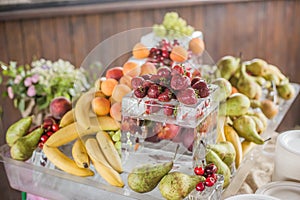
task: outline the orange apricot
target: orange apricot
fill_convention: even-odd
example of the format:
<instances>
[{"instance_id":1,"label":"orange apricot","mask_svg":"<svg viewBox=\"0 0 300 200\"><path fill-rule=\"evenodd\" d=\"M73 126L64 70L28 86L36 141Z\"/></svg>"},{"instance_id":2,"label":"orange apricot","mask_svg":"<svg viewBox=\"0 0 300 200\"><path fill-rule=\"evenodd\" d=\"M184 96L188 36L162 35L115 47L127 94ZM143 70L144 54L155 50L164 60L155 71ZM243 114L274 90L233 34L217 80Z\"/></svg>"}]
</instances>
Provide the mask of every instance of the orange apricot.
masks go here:
<instances>
[{"instance_id":1,"label":"orange apricot","mask_svg":"<svg viewBox=\"0 0 300 200\"><path fill-rule=\"evenodd\" d=\"M120 84L122 84L126 85L131 88L132 88L131 83L132 77L127 75L124 75L119 81Z\"/></svg>"},{"instance_id":2,"label":"orange apricot","mask_svg":"<svg viewBox=\"0 0 300 200\"><path fill-rule=\"evenodd\" d=\"M122 109L121 102L117 102L113 104L110 109L110 116L116 120L117 121L121 121L121 113Z\"/></svg>"},{"instance_id":3,"label":"orange apricot","mask_svg":"<svg viewBox=\"0 0 300 200\"><path fill-rule=\"evenodd\" d=\"M130 61L127 61L123 66L123 74L126 75L133 77L137 76L139 75L141 71L141 67L138 64L138 63Z\"/></svg>"},{"instance_id":4,"label":"orange apricot","mask_svg":"<svg viewBox=\"0 0 300 200\"><path fill-rule=\"evenodd\" d=\"M122 98L127 94L130 92L131 92L131 88L124 84L118 84L114 89L112 95L112 100L115 102L122 102Z\"/></svg>"},{"instance_id":5,"label":"orange apricot","mask_svg":"<svg viewBox=\"0 0 300 200\"><path fill-rule=\"evenodd\" d=\"M110 101L104 97L97 97L93 98L91 105L92 103L92 109L96 115L100 116L107 115L110 111Z\"/></svg>"},{"instance_id":6,"label":"orange apricot","mask_svg":"<svg viewBox=\"0 0 300 200\"><path fill-rule=\"evenodd\" d=\"M150 62L145 62L141 67L141 71L140 75L151 74L156 74L157 72L156 66L152 63Z\"/></svg>"},{"instance_id":7,"label":"orange apricot","mask_svg":"<svg viewBox=\"0 0 300 200\"><path fill-rule=\"evenodd\" d=\"M176 62L182 62L186 61L188 57L188 53L186 49L183 47L178 45L178 46L173 47L173 48L170 55L171 60L175 61Z\"/></svg>"},{"instance_id":8,"label":"orange apricot","mask_svg":"<svg viewBox=\"0 0 300 200\"><path fill-rule=\"evenodd\" d=\"M143 59L148 57L150 53L149 49L144 45L141 43L137 43L133 48L132 53L134 58L139 59Z\"/></svg>"},{"instance_id":9,"label":"orange apricot","mask_svg":"<svg viewBox=\"0 0 300 200\"><path fill-rule=\"evenodd\" d=\"M101 83L101 91L107 96L111 96L114 89L117 84L118 86L118 81L114 79L110 78L105 80Z\"/></svg>"},{"instance_id":10,"label":"orange apricot","mask_svg":"<svg viewBox=\"0 0 300 200\"><path fill-rule=\"evenodd\" d=\"M193 54L198 55L202 54L205 49L205 45L203 40L199 38L194 38L190 40L189 44L189 48L192 52Z\"/></svg>"}]
</instances>

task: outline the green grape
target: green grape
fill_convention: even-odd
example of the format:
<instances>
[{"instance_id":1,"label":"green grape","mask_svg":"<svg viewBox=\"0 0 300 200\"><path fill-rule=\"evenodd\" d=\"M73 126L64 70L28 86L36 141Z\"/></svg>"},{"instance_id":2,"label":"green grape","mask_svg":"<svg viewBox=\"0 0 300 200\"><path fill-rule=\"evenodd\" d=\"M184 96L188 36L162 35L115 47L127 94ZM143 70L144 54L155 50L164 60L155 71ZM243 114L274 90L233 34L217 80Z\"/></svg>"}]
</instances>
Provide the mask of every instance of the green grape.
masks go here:
<instances>
[{"instance_id":1,"label":"green grape","mask_svg":"<svg viewBox=\"0 0 300 200\"><path fill-rule=\"evenodd\" d=\"M158 25L156 23L153 27L153 32L158 36L162 37L166 36L176 38L176 37L189 36L193 33L194 29L192 26L188 25L187 24L186 20L182 19L184 18L179 17L178 13L174 12L170 12L165 14L162 24Z\"/></svg>"},{"instance_id":2,"label":"green grape","mask_svg":"<svg viewBox=\"0 0 300 200\"><path fill-rule=\"evenodd\" d=\"M112 137L112 139L115 143L116 142L120 141L121 135L121 134L116 132Z\"/></svg>"},{"instance_id":3,"label":"green grape","mask_svg":"<svg viewBox=\"0 0 300 200\"><path fill-rule=\"evenodd\" d=\"M159 25L155 24L153 27L153 31L156 35L160 37L164 37L166 34L166 30L164 26L163 25Z\"/></svg>"},{"instance_id":4,"label":"green grape","mask_svg":"<svg viewBox=\"0 0 300 200\"><path fill-rule=\"evenodd\" d=\"M120 150L122 145L120 141L119 141L114 144L114 145L117 150Z\"/></svg>"}]
</instances>

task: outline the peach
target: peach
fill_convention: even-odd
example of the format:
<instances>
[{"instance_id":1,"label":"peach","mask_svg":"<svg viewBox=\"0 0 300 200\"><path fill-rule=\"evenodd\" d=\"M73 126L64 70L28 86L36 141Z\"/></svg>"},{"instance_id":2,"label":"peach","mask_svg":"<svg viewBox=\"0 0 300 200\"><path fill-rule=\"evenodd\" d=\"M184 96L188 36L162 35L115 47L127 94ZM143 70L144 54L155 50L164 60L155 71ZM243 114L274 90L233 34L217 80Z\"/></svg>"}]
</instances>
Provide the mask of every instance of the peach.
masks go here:
<instances>
[{"instance_id":1,"label":"peach","mask_svg":"<svg viewBox=\"0 0 300 200\"><path fill-rule=\"evenodd\" d=\"M170 55L171 60L175 61L176 62L182 62L186 61L188 57L188 53L186 49L183 47L178 45L178 46L173 47L173 48Z\"/></svg>"},{"instance_id":2,"label":"peach","mask_svg":"<svg viewBox=\"0 0 300 200\"><path fill-rule=\"evenodd\" d=\"M132 77L128 76L129 75L125 75L120 79L119 83L120 81L120 84L122 84L126 85L131 88L132 88L131 85L131 83Z\"/></svg>"},{"instance_id":3,"label":"peach","mask_svg":"<svg viewBox=\"0 0 300 200\"><path fill-rule=\"evenodd\" d=\"M150 62L148 62L144 63L141 67L141 71L140 75L151 74L157 74L157 70L155 65L154 64Z\"/></svg>"},{"instance_id":4,"label":"peach","mask_svg":"<svg viewBox=\"0 0 300 200\"><path fill-rule=\"evenodd\" d=\"M100 116L107 115L110 111L110 101L104 97L97 97L93 98L91 105L92 103L92 109L96 115Z\"/></svg>"},{"instance_id":5,"label":"peach","mask_svg":"<svg viewBox=\"0 0 300 200\"><path fill-rule=\"evenodd\" d=\"M202 54L205 49L205 45L203 40L199 38L194 38L190 40L189 45L189 50L191 50L193 54L198 55Z\"/></svg>"},{"instance_id":6,"label":"peach","mask_svg":"<svg viewBox=\"0 0 300 200\"><path fill-rule=\"evenodd\" d=\"M118 81L114 79L110 78L105 80L101 83L101 91L107 96L111 96L114 89L117 84L118 86Z\"/></svg>"},{"instance_id":7,"label":"peach","mask_svg":"<svg viewBox=\"0 0 300 200\"><path fill-rule=\"evenodd\" d=\"M57 119L61 119L65 113L66 113L73 108L72 107L71 101L64 97L56 97L51 101L49 106L50 112L53 118Z\"/></svg>"},{"instance_id":8,"label":"peach","mask_svg":"<svg viewBox=\"0 0 300 200\"><path fill-rule=\"evenodd\" d=\"M107 79L112 78L118 80L123 76L123 68L121 67L114 67L112 68L107 70L106 75L106 77Z\"/></svg>"},{"instance_id":9,"label":"peach","mask_svg":"<svg viewBox=\"0 0 300 200\"><path fill-rule=\"evenodd\" d=\"M113 101L118 102L122 102L122 98L127 94L130 92L131 92L131 88L124 84L120 84L116 86L113 91L112 96Z\"/></svg>"},{"instance_id":10,"label":"peach","mask_svg":"<svg viewBox=\"0 0 300 200\"><path fill-rule=\"evenodd\" d=\"M117 102L113 104L110 109L110 116L116 120L117 121L121 121L121 113L122 109L121 102Z\"/></svg>"},{"instance_id":11,"label":"peach","mask_svg":"<svg viewBox=\"0 0 300 200\"><path fill-rule=\"evenodd\" d=\"M150 53L149 49L144 45L142 43L138 43L133 47L132 54L133 52L133 57L137 59L143 59L148 57Z\"/></svg>"},{"instance_id":12,"label":"peach","mask_svg":"<svg viewBox=\"0 0 300 200\"><path fill-rule=\"evenodd\" d=\"M105 80L107 79L104 77L100 77L102 78L99 78L95 81L94 86L96 90L100 90L101 88L101 83Z\"/></svg>"},{"instance_id":13,"label":"peach","mask_svg":"<svg viewBox=\"0 0 300 200\"><path fill-rule=\"evenodd\" d=\"M126 75L133 77L137 76L139 75L141 71L141 67L138 64L138 63L130 61L127 61L123 66L123 74Z\"/></svg>"}]
</instances>

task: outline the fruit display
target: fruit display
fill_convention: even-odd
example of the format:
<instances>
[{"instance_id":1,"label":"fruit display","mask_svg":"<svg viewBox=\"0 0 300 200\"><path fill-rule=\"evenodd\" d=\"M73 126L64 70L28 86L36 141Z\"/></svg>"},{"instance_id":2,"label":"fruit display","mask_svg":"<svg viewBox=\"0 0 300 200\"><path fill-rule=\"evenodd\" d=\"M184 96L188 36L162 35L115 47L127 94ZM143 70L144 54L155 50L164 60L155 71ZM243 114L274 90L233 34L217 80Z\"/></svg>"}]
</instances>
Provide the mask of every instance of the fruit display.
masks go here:
<instances>
[{"instance_id":1,"label":"fruit display","mask_svg":"<svg viewBox=\"0 0 300 200\"><path fill-rule=\"evenodd\" d=\"M44 118L42 124L33 124L33 116L22 118L10 126L6 133L6 141L10 149L10 158L21 161L32 162L36 153L45 157L41 166L54 169L72 176L77 176L75 180L82 180L86 183L92 180L102 184L105 190L111 192L115 190L124 195L153 195L158 198L173 199L221 199L221 194L228 186L237 169L241 166L246 155L257 145L263 145L269 138L264 134L270 123L280 112L279 104L294 98L296 93L295 89L279 68L261 59L255 58L249 61L244 61L240 58L228 55L220 58L216 64L216 78L208 80L202 74L202 66L193 59L204 54L205 46L202 37L194 37L194 29L175 13L166 13L163 24L153 26L153 32L159 39L150 45L143 43L142 39L132 47L131 57L120 66L111 66L95 81L92 88L79 94L72 102L63 97L54 97L49 106L49 115Z\"/></svg>"}]
</instances>

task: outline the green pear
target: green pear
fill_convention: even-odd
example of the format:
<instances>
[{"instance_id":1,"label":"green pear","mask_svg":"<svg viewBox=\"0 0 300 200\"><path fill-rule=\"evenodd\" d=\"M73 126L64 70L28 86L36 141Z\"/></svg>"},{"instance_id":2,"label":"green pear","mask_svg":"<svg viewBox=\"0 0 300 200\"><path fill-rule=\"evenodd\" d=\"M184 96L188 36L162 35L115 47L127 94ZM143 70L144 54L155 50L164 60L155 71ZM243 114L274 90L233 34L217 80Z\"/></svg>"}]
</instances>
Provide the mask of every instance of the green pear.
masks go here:
<instances>
[{"instance_id":1,"label":"green pear","mask_svg":"<svg viewBox=\"0 0 300 200\"><path fill-rule=\"evenodd\" d=\"M261 119L256 116L252 115L252 117L250 114L250 116L254 121L256 126L256 130L258 134L261 134L265 131L266 127L265 128L264 124Z\"/></svg>"},{"instance_id":2,"label":"green pear","mask_svg":"<svg viewBox=\"0 0 300 200\"><path fill-rule=\"evenodd\" d=\"M36 148L39 142L40 138L44 132L43 127L42 129L41 127L36 129L27 135L20 138L14 143L10 150L11 156L14 159L23 161L29 159L32 155L33 152Z\"/></svg>"},{"instance_id":3,"label":"green pear","mask_svg":"<svg viewBox=\"0 0 300 200\"><path fill-rule=\"evenodd\" d=\"M207 164L213 163L217 168L217 174L222 174L224 178L223 188L227 187L230 182L231 173L230 169L214 151L210 149L207 149L206 154L206 160Z\"/></svg>"},{"instance_id":4,"label":"green pear","mask_svg":"<svg viewBox=\"0 0 300 200\"><path fill-rule=\"evenodd\" d=\"M265 80L269 81L274 82L275 85L279 85L280 81L279 77L272 73L268 73L264 75Z\"/></svg>"},{"instance_id":5,"label":"green pear","mask_svg":"<svg viewBox=\"0 0 300 200\"><path fill-rule=\"evenodd\" d=\"M250 101L248 97L240 93L234 93L227 98L226 102L222 105L221 106L220 104L221 110L223 106L225 111L226 111L226 115L231 116L239 116L245 114L246 114L250 107Z\"/></svg>"},{"instance_id":6,"label":"green pear","mask_svg":"<svg viewBox=\"0 0 300 200\"><path fill-rule=\"evenodd\" d=\"M236 154L235 148L234 147L232 143L228 141L222 141L220 142L215 144L211 144L207 145L207 148L210 149L215 152L228 167L231 168L233 163L235 162Z\"/></svg>"},{"instance_id":7,"label":"green pear","mask_svg":"<svg viewBox=\"0 0 300 200\"><path fill-rule=\"evenodd\" d=\"M225 78L225 79L229 80L232 75L236 72L239 66L240 62L240 58L238 58L231 56L224 56L217 62L217 66L220 71L221 77Z\"/></svg>"},{"instance_id":8,"label":"green pear","mask_svg":"<svg viewBox=\"0 0 300 200\"><path fill-rule=\"evenodd\" d=\"M280 97L286 100L288 100L294 97L295 95L295 88L290 83L287 83L277 86L277 91Z\"/></svg>"},{"instance_id":9,"label":"green pear","mask_svg":"<svg viewBox=\"0 0 300 200\"><path fill-rule=\"evenodd\" d=\"M184 173L178 172L172 172L163 177L159 184L159 189L162 195L165 199L172 200L181 200L185 198L188 194L194 190L197 184L201 181L205 181L205 178L201 176L193 175L189 175Z\"/></svg>"},{"instance_id":10,"label":"green pear","mask_svg":"<svg viewBox=\"0 0 300 200\"><path fill-rule=\"evenodd\" d=\"M263 60L258 58L255 58L250 61L246 63L246 67L247 71L251 73L252 75L257 76L263 76L265 73L266 75L268 64L267 62Z\"/></svg>"},{"instance_id":11,"label":"green pear","mask_svg":"<svg viewBox=\"0 0 300 200\"><path fill-rule=\"evenodd\" d=\"M237 83L237 87L238 91L244 94L251 99L252 99L256 96L257 92L257 89L261 87L253 80L251 76L247 74L246 70L246 66L243 64L240 69L240 74L241 72L239 79Z\"/></svg>"},{"instance_id":12,"label":"green pear","mask_svg":"<svg viewBox=\"0 0 300 200\"><path fill-rule=\"evenodd\" d=\"M172 162L153 164L149 164L138 167L134 169L133 169L131 173L129 173L128 178L127 177L129 187L134 191L139 193L143 193L152 191L158 184L165 175L169 173L173 166L173 162L171 161Z\"/></svg>"},{"instance_id":13,"label":"green pear","mask_svg":"<svg viewBox=\"0 0 300 200\"><path fill-rule=\"evenodd\" d=\"M7 144L11 147L18 139L26 134L30 127L32 123L32 118L30 115L29 117L25 117L12 124L7 130L6 135L6 140Z\"/></svg>"},{"instance_id":14,"label":"green pear","mask_svg":"<svg viewBox=\"0 0 300 200\"><path fill-rule=\"evenodd\" d=\"M233 121L233 126L234 128L237 132L239 136L244 138L249 141L253 142L257 144L263 144L264 142L264 141L260 136L256 130L256 126L255 122L250 116L244 115L239 117Z\"/></svg>"},{"instance_id":15,"label":"green pear","mask_svg":"<svg viewBox=\"0 0 300 200\"><path fill-rule=\"evenodd\" d=\"M223 78L218 78L214 80L211 83L216 85L219 86L219 91L218 89L216 96L215 94L215 99L220 102L226 100L230 95L232 91L232 87L230 82L227 79Z\"/></svg>"}]
</instances>

